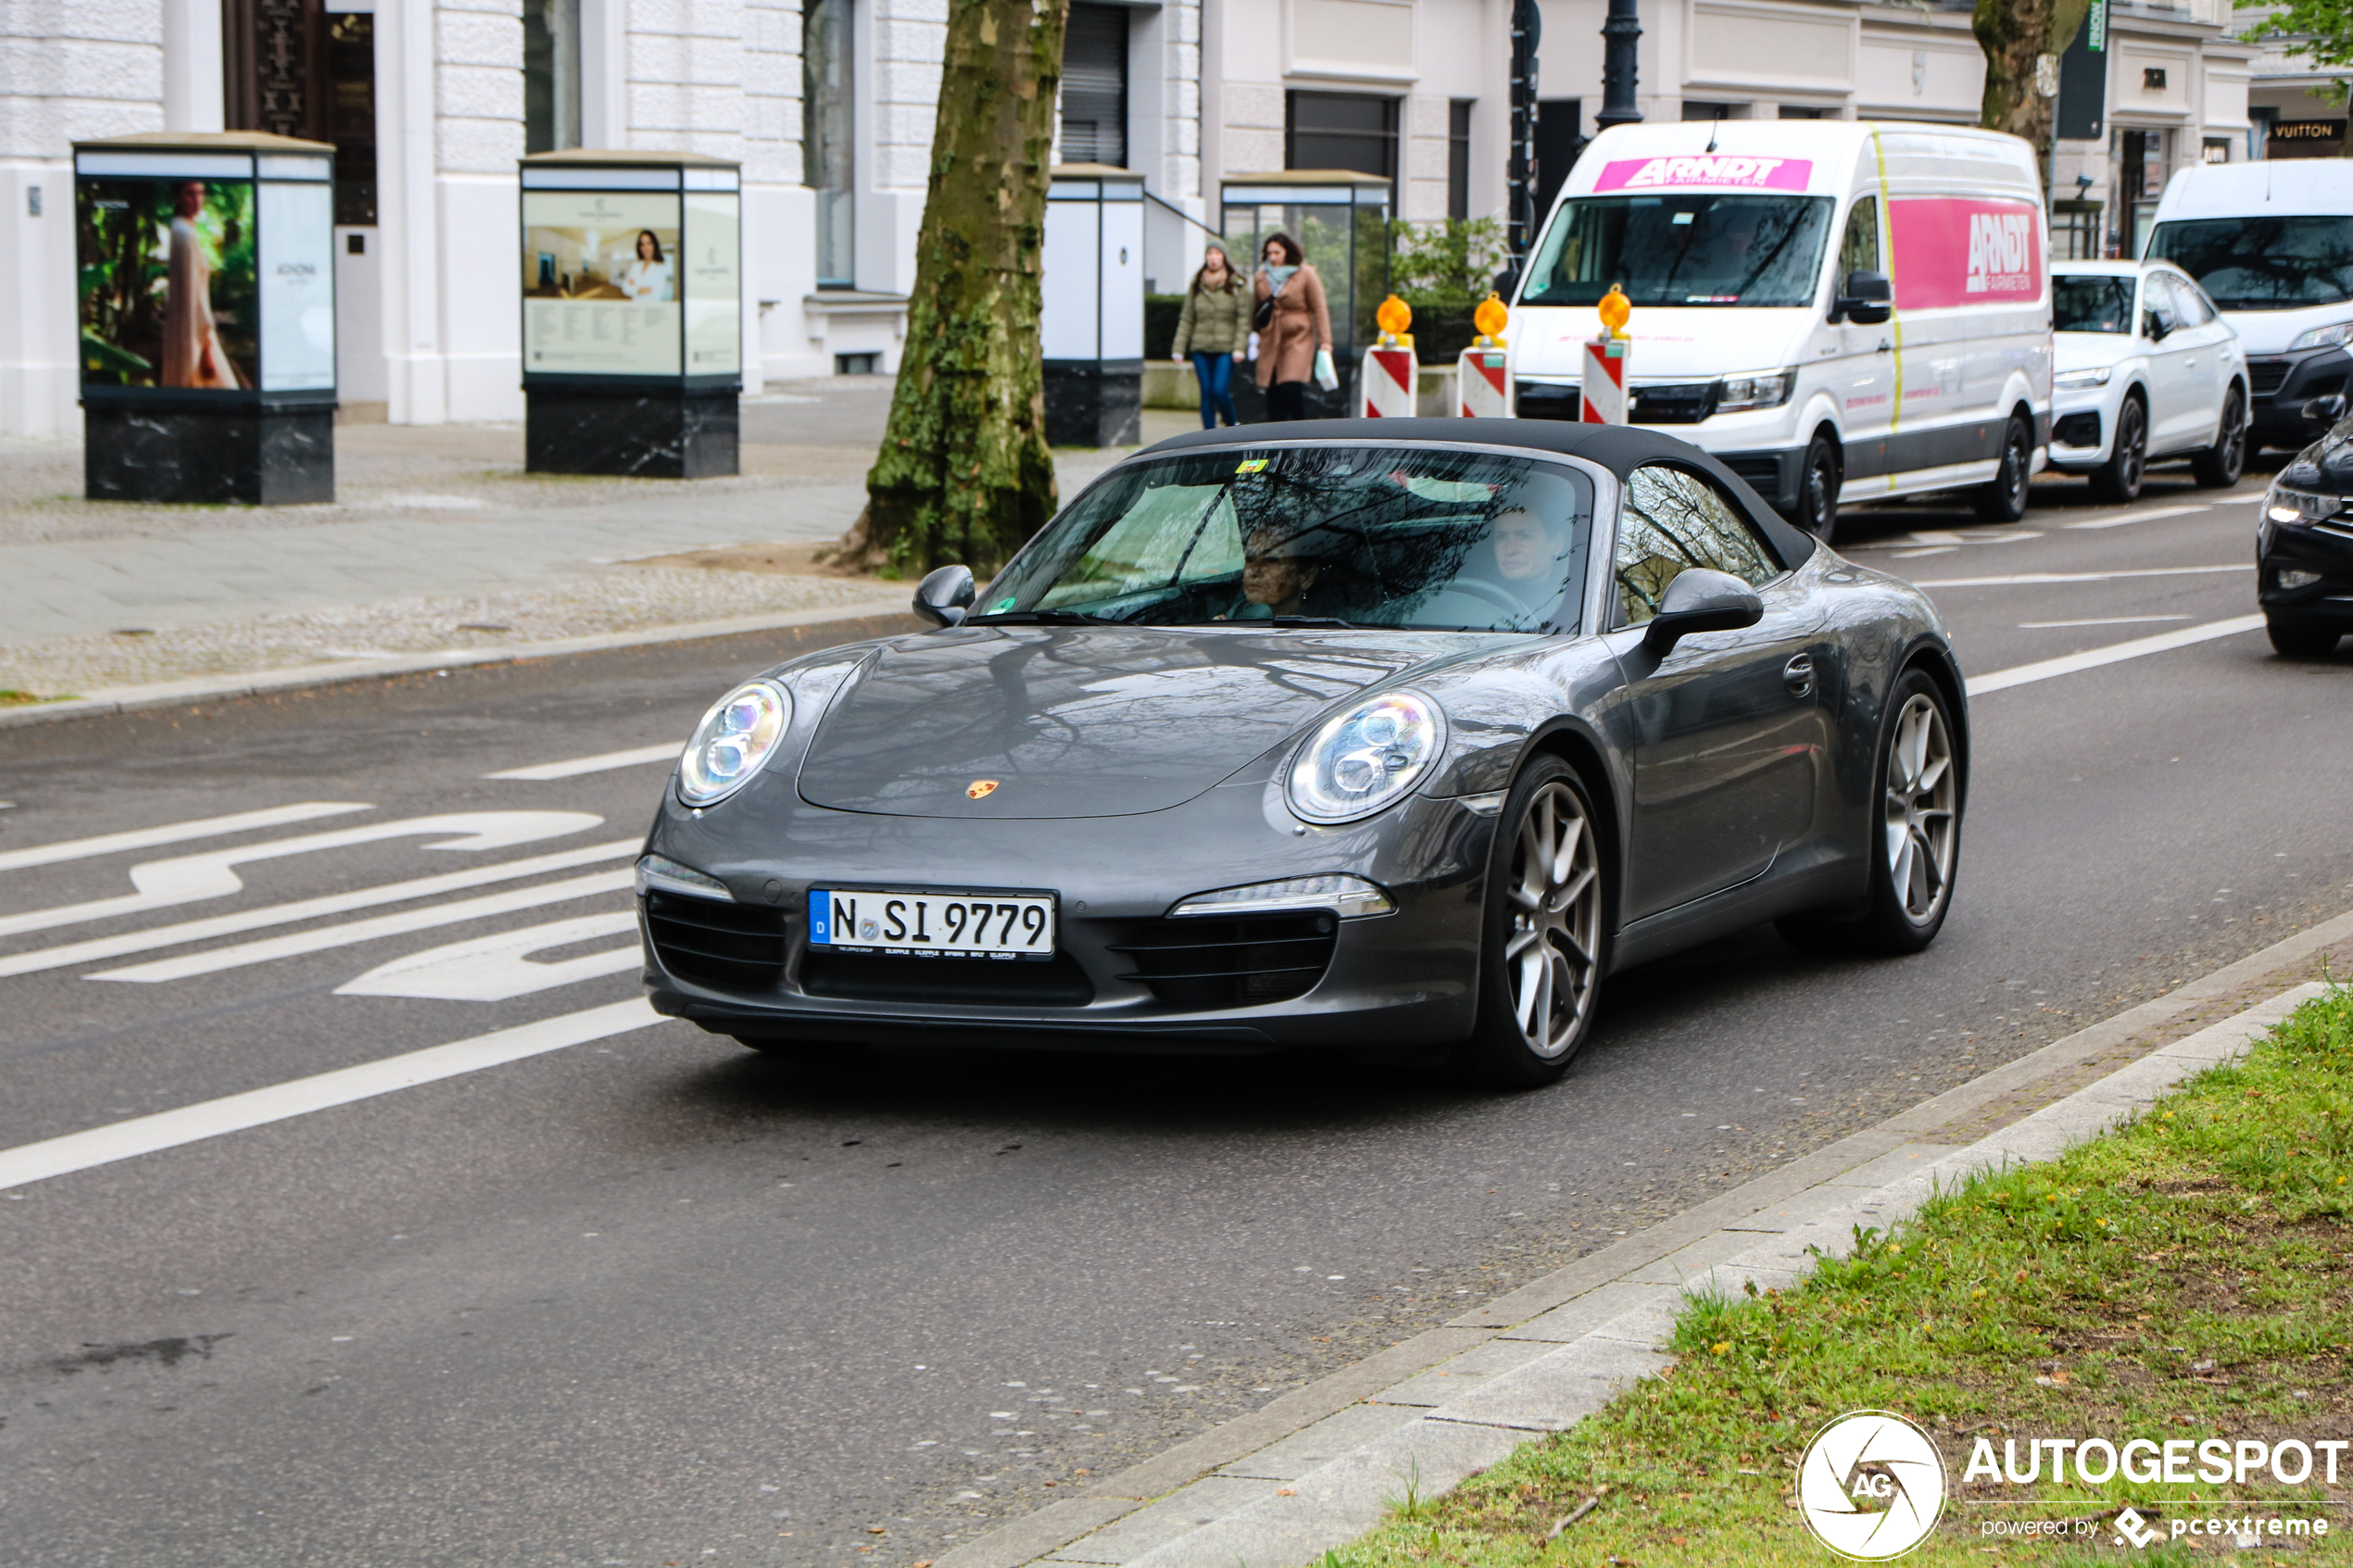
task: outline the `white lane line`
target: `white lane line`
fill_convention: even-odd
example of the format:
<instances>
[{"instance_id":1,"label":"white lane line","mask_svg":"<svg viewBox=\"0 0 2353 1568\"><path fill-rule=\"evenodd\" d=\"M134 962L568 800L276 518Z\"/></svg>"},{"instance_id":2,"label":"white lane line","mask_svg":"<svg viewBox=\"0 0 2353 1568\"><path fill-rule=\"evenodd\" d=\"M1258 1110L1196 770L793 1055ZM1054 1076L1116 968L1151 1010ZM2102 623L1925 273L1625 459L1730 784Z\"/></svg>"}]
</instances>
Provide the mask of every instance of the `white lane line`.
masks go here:
<instances>
[{"instance_id":1,"label":"white lane line","mask_svg":"<svg viewBox=\"0 0 2353 1568\"><path fill-rule=\"evenodd\" d=\"M39 866L208 837L224 835L375 809L368 803L309 802L55 843L0 853L0 872Z\"/></svg>"},{"instance_id":2,"label":"white lane line","mask_svg":"<svg viewBox=\"0 0 2353 1568\"><path fill-rule=\"evenodd\" d=\"M532 962L530 953L637 930L634 909L585 916L446 945L393 960L336 988L337 995L390 996L465 1001L496 1002L642 967L642 950L638 943L550 963Z\"/></svg>"},{"instance_id":3,"label":"white lane line","mask_svg":"<svg viewBox=\"0 0 2353 1568\"><path fill-rule=\"evenodd\" d=\"M1972 699L1985 694L2259 629L2264 624L2264 616L2256 614L2199 625L1969 678L1966 683L1968 694Z\"/></svg>"},{"instance_id":4,"label":"white lane line","mask_svg":"<svg viewBox=\"0 0 2353 1568\"><path fill-rule=\"evenodd\" d=\"M643 998L634 998L389 1058L0 1151L0 1189L14 1187L288 1119L647 1027L664 1021Z\"/></svg>"},{"instance_id":5,"label":"white lane line","mask_svg":"<svg viewBox=\"0 0 2353 1568\"><path fill-rule=\"evenodd\" d=\"M241 864L408 836L447 834L441 841L421 847L429 851L489 851L582 832L602 825L603 819L592 813L542 810L457 812L396 821L135 864L128 872L135 893L0 917L0 936L145 913L157 909L234 896L245 887L234 868Z\"/></svg>"},{"instance_id":6,"label":"white lane line","mask_svg":"<svg viewBox=\"0 0 2353 1568\"><path fill-rule=\"evenodd\" d=\"M2183 621L2192 619L2188 614L2171 614L2167 615L2113 617L2019 623L2020 629L2056 629L2091 626Z\"/></svg>"},{"instance_id":7,"label":"white lane line","mask_svg":"<svg viewBox=\"0 0 2353 1568\"><path fill-rule=\"evenodd\" d=\"M2146 569L2122 569L2106 571L2072 572L2033 572L2010 575L1915 581L1912 585L1921 588L2020 585L2102 581L2255 571L2254 562L2206 566Z\"/></svg>"},{"instance_id":8,"label":"white lane line","mask_svg":"<svg viewBox=\"0 0 2353 1568\"><path fill-rule=\"evenodd\" d=\"M528 782L549 782L595 772L660 762L674 761L683 750L683 742L666 744L573 759L556 762L492 772L483 775L484 779Z\"/></svg>"},{"instance_id":9,"label":"white lane line","mask_svg":"<svg viewBox=\"0 0 2353 1568\"><path fill-rule=\"evenodd\" d=\"M101 981L162 983L387 937L625 889L632 885L635 869L623 868L554 883L355 922L100 972L85 977ZM633 922L635 912L623 911Z\"/></svg>"},{"instance_id":10,"label":"white lane line","mask_svg":"<svg viewBox=\"0 0 2353 1568\"><path fill-rule=\"evenodd\" d=\"M1957 552L1962 547L1957 545L1949 545L1904 549L1894 552L1890 559L1913 559Z\"/></svg>"},{"instance_id":11,"label":"white lane line","mask_svg":"<svg viewBox=\"0 0 2353 1568\"><path fill-rule=\"evenodd\" d=\"M633 838L422 878L181 922L0 957L0 977L71 966L369 908L422 898L485 884L635 856L642 841Z\"/></svg>"},{"instance_id":12,"label":"white lane line","mask_svg":"<svg viewBox=\"0 0 2353 1568\"><path fill-rule=\"evenodd\" d=\"M2166 518L2205 512L2213 508L2211 504L2192 504L2163 508L2065 524L2069 530L2102 530Z\"/></svg>"}]
</instances>

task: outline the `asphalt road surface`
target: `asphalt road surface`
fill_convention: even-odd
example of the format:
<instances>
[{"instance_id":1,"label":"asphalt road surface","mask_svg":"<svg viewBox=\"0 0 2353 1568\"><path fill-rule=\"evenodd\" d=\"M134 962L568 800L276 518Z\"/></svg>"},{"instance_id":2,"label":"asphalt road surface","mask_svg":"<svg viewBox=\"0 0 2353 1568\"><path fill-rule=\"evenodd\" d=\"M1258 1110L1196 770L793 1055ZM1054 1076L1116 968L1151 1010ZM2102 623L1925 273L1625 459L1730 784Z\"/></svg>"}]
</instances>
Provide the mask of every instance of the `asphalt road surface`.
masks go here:
<instances>
[{"instance_id":1,"label":"asphalt road surface","mask_svg":"<svg viewBox=\"0 0 2353 1568\"><path fill-rule=\"evenodd\" d=\"M789 639L736 639L338 689L182 713L0 731L0 1153L98 1128L99 1164L0 1192L0 1559L64 1565L900 1563L926 1559L1113 1469L2044 1042L2353 905L2351 655L2294 663L2246 630L1982 694L1957 903L1938 946L1909 960L1815 960L1761 930L1612 981L1594 1045L1558 1087L1516 1097L1466 1092L1428 1068L912 1052L798 1068L638 1011L625 872L664 775L650 760L535 779L487 775L679 741L709 699ZM1851 514L1850 553L1931 586L1974 676L2231 621L2253 610L2252 524L2260 479L2221 497L2163 470L2133 508L2096 509L2077 483L2044 483L2025 525L1986 528L1949 506L1911 504ZM230 1098L347 1068L338 1103L274 1120ZM145 1117L184 1107L219 1135L145 1153Z\"/></svg>"}]
</instances>

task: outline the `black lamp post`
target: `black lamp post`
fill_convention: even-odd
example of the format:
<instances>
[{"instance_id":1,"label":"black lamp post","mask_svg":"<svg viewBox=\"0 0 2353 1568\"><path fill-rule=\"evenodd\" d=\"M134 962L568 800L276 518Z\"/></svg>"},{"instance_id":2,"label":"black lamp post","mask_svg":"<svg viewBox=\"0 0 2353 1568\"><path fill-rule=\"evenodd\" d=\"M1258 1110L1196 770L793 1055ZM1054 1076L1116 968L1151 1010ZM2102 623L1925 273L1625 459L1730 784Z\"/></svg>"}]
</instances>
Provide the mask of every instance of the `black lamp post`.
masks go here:
<instances>
[{"instance_id":1,"label":"black lamp post","mask_svg":"<svg viewBox=\"0 0 2353 1568\"><path fill-rule=\"evenodd\" d=\"M1637 0L1609 0L1607 16L1602 31L1604 40L1604 106L1596 117L1597 127L1605 130L1617 125L1641 122L1642 118L1636 102L1638 41L1642 35Z\"/></svg>"},{"instance_id":2,"label":"black lamp post","mask_svg":"<svg viewBox=\"0 0 2353 1568\"><path fill-rule=\"evenodd\" d=\"M1524 266L1537 220L1533 204L1539 177L1534 142L1538 115L1538 48L1541 37L1541 13L1536 0L1514 0L1511 18L1510 135L1507 169L1507 270L1497 282L1498 291L1508 296Z\"/></svg>"}]
</instances>

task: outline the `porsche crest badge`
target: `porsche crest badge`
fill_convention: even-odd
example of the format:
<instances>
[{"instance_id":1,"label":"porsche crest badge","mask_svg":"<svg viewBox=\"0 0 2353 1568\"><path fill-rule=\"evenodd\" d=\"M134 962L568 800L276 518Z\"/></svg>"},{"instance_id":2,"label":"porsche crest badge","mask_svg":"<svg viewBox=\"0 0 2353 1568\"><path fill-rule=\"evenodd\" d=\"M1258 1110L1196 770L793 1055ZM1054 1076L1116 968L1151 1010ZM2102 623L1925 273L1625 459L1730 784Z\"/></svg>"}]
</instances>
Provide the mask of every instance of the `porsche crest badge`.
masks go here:
<instances>
[{"instance_id":1,"label":"porsche crest badge","mask_svg":"<svg viewBox=\"0 0 2353 1568\"><path fill-rule=\"evenodd\" d=\"M988 797L999 788L999 781L984 779L975 781L968 785L965 793L970 799L978 800Z\"/></svg>"}]
</instances>

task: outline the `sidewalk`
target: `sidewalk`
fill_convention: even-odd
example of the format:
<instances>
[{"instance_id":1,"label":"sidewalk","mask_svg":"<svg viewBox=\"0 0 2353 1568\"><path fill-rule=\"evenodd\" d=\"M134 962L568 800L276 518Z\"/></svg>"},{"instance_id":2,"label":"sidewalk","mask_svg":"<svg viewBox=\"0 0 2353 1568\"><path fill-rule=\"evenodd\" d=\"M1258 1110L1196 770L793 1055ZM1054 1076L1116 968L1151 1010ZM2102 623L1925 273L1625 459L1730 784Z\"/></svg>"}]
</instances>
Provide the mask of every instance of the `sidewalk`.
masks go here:
<instances>
[{"instance_id":1,"label":"sidewalk","mask_svg":"<svg viewBox=\"0 0 2353 1568\"><path fill-rule=\"evenodd\" d=\"M744 403L741 476L697 483L524 474L521 425L338 426L338 501L329 505L265 508L129 505L82 501L79 442L0 442L0 580L9 586L0 626L0 688L50 697L344 660L485 650L707 621L903 600L906 587L815 575L793 551L759 568L680 558L730 545L814 545L839 537L864 506L863 480L887 420L891 383L879 377L779 384ZM1125 452L1058 452L1057 474L1065 497ZM1190 417L1148 413L1148 440L1192 425Z\"/></svg>"}]
</instances>

